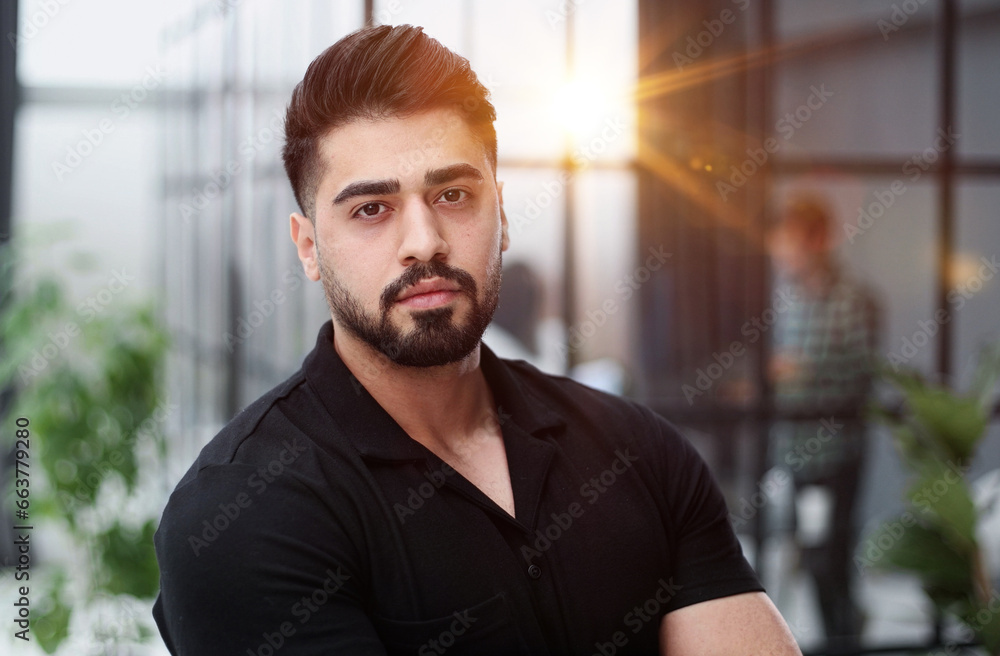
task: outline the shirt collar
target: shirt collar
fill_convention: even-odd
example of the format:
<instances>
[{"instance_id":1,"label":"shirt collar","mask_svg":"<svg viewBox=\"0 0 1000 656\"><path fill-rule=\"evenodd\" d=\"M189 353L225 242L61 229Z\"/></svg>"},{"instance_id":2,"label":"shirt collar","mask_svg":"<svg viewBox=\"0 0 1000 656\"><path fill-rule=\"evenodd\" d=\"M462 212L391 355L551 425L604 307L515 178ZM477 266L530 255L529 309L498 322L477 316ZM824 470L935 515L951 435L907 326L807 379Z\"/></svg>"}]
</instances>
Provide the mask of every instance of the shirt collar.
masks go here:
<instances>
[{"instance_id":1,"label":"shirt collar","mask_svg":"<svg viewBox=\"0 0 1000 656\"><path fill-rule=\"evenodd\" d=\"M319 398L333 420L363 456L385 460L425 460L431 452L408 435L377 402L344 364L333 345L333 322L328 320L320 329L315 347L304 361L303 370L308 384ZM480 365L493 394L502 428L508 420L516 424L529 435L536 436L543 431L565 425L565 421L538 398L531 390L523 377L516 376L510 365L496 356L486 345L481 344ZM535 377L543 375L532 372Z\"/></svg>"}]
</instances>

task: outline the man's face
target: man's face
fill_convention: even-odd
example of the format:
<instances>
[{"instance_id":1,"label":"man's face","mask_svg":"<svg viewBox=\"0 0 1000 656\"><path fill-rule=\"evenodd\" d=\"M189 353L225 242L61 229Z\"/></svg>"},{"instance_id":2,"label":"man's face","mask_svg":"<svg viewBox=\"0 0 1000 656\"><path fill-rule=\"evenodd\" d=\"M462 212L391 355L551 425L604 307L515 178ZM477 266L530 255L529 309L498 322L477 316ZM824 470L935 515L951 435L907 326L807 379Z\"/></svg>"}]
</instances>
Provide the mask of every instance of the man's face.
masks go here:
<instances>
[{"instance_id":1,"label":"man's face","mask_svg":"<svg viewBox=\"0 0 1000 656\"><path fill-rule=\"evenodd\" d=\"M825 270L829 260L828 243L826 239L817 235L811 235L803 228L783 223L769 233L767 239L767 248L776 272L780 275L795 280L805 279L814 272Z\"/></svg>"},{"instance_id":2,"label":"man's face","mask_svg":"<svg viewBox=\"0 0 1000 656\"><path fill-rule=\"evenodd\" d=\"M292 233L308 276L322 281L338 337L346 333L377 350L399 365L431 367L459 361L475 349L496 308L500 286L501 252L507 248L506 222L501 210L502 197L484 148L454 109L436 109L410 117L356 121L330 131L320 142L320 153L325 169L317 190L314 226L302 215L292 215Z\"/></svg>"}]
</instances>

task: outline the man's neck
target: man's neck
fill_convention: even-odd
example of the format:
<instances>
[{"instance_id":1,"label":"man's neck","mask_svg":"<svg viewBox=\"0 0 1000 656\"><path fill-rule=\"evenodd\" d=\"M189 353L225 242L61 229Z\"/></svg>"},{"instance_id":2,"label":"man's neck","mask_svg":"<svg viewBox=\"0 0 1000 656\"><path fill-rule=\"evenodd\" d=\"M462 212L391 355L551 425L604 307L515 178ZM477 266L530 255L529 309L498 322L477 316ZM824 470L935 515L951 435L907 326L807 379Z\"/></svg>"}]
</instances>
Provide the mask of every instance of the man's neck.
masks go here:
<instances>
[{"instance_id":1,"label":"man's neck","mask_svg":"<svg viewBox=\"0 0 1000 656\"><path fill-rule=\"evenodd\" d=\"M464 442L479 435L482 430L496 425L496 412L491 392L480 367L480 346L459 362L433 367L417 367L401 366L344 330L335 330L333 345L344 364L386 412L414 439L436 452L458 450Z\"/></svg>"}]
</instances>

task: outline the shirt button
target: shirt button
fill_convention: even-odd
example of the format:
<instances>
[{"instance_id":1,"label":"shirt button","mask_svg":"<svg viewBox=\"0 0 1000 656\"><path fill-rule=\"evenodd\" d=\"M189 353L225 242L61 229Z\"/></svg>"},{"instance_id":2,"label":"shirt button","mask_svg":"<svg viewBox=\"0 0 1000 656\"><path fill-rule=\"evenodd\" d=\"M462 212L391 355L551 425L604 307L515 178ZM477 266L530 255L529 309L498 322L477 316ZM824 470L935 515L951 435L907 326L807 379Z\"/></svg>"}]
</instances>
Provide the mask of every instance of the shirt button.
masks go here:
<instances>
[{"instance_id":1,"label":"shirt button","mask_svg":"<svg viewBox=\"0 0 1000 656\"><path fill-rule=\"evenodd\" d=\"M539 566L533 564L528 567L527 572L530 578L538 580L541 576L541 570Z\"/></svg>"}]
</instances>

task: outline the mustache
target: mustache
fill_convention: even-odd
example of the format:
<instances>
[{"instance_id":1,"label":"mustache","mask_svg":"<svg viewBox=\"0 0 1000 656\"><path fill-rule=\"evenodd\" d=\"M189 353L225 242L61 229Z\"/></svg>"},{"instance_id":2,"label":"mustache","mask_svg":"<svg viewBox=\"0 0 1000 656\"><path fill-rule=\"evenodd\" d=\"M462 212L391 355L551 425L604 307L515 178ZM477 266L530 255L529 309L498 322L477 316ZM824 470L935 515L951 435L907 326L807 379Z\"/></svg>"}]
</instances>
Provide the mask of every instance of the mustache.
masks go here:
<instances>
[{"instance_id":1,"label":"mustache","mask_svg":"<svg viewBox=\"0 0 1000 656\"><path fill-rule=\"evenodd\" d=\"M407 288L425 279L439 277L456 283L462 291L470 295L472 299L478 299L478 290L476 282L472 275L462 269L451 266L439 260L433 260L428 262L418 262L410 266L394 281L387 286L381 294L380 303L383 314L387 312L395 302L400 293Z\"/></svg>"}]
</instances>

